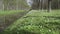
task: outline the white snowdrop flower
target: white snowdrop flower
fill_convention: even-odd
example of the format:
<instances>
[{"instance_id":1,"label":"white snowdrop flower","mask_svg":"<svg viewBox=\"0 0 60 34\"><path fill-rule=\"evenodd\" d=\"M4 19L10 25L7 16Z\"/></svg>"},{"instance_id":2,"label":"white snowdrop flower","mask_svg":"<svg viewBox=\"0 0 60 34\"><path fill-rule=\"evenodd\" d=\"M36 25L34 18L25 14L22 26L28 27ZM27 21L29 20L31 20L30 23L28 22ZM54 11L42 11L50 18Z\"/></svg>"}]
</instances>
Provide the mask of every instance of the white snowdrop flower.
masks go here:
<instances>
[{"instance_id":1,"label":"white snowdrop flower","mask_svg":"<svg viewBox=\"0 0 60 34\"><path fill-rule=\"evenodd\" d=\"M41 30L40 29L40 31L41 31Z\"/></svg>"},{"instance_id":2,"label":"white snowdrop flower","mask_svg":"<svg viewBox=\"0 0 60 34\"><path fill-rule=\"evenodd\" d=\"M41 28L43 27L41 26L40 26Z\"/></svg>"},{"instance_id":3,"label":"white snowdrop flower","mask_svg":"<svg viewBox=\"0 0 60 34\"><path fill-rule=\"evenodd\" d=\"M48 31L51 32L51 30Z\"/></svg>"}]
</instances>

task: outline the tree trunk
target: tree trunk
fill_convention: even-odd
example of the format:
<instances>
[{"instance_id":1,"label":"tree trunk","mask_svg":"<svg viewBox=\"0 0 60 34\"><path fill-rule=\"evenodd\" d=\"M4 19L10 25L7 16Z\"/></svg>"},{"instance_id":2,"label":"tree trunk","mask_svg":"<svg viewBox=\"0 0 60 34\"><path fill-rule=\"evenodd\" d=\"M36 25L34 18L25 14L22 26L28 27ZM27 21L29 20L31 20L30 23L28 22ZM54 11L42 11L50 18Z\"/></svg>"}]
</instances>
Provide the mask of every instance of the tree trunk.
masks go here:
<instances>
[{"instance_id":1,"label":"tree trunk","mask_svg":"<svg viewBox=\"0 0 60 34\"><path fill-rule=\"evenodd\" d=\"M41 9L43 12L43 6L44 2L43 1L45 0L41 0Z\"/></svg>"},{"instance_id":2,"label":"tree trunk","mask_svg":"<svg viewBox=\"0 0 60 34\"><path fill-rule=\"evenodd\" d=\"M52 11L51 10L51 0L48 0L48 12Z\"/></svg>"},{"instance_id":3,"label":"tree trunk","mask_svg":"<svg viewBox=\"0 0 60 34\"><path fill-rule=\"evenodd\" d=\"M40 11L40 4L41 6L40 0L38 0L38 8Z\"/></svg>"},{"instance_id":4,"label":"tree trunk","mask_svg":"<svg viewBox=\"0 0 60 34\"><path fill-rule=\"evenodd\" d=\"M8 0L3 0L4 8L2 9L7 10L8 2Z\"/></svg>"},{"instance_id":5,"label":"tree trunk","mask_svg":"<svg viewBox=\"0 0 60 34\"><path fill-rule=\"evenodd\" d=\"M58 9L59 7L59 0L58 1Z\"/></svg>"}]
</instances>

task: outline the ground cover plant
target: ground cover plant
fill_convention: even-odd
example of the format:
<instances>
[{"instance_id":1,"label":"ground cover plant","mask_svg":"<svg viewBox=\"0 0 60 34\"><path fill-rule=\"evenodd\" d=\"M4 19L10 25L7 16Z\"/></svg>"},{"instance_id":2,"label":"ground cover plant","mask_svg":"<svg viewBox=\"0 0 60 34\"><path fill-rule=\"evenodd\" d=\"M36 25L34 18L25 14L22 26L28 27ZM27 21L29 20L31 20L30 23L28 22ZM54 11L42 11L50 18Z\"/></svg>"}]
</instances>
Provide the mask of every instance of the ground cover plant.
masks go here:
<instances>
[{"instance_id":1,"label":"ground cover plant","mask_svg":"<svg viewBox=\"0 0 60 34\"><path fill-rule=\"evenodd\" d=\"M4 30L2 34L60 34L60 10L52 10L51 12L47 12L45 11L41 12L40 10L33 10L31 11L24 16L17 20L12 24Z\"/></svg>"}]
</instances>

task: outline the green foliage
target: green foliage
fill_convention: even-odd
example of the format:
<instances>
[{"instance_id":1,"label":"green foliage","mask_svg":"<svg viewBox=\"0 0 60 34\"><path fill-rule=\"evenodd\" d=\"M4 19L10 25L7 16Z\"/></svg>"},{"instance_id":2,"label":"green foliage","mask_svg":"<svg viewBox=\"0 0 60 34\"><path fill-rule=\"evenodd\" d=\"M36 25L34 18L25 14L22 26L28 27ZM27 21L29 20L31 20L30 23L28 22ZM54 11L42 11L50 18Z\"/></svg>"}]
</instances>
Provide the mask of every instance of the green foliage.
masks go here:
<instances>
[{"instance_id":1,"label":"green foliage","mask_svg":"<svg viewBox=\"0 0 60 34\"><path fill-rule=\"evenodd\" d=\"M15 14L20 12L24 12L24 10L12 10L2 11L1 9L0 14L0 16L9 15Z\"/></svg>"},{"instance_id":2,"label":"green foliage","mask_svg":"<svg viewBox=\"0 0 60 34\"><path fill-rule=\"evenodd\" d=\"M30 11L28 14L14 22L14 23L4 30L3 34L60 34L60 10L55 10L51 11L50 13L48 12L33 11ZM58 12L57 13L57 11L58 11Z\"/></svg>"}]
</instances>

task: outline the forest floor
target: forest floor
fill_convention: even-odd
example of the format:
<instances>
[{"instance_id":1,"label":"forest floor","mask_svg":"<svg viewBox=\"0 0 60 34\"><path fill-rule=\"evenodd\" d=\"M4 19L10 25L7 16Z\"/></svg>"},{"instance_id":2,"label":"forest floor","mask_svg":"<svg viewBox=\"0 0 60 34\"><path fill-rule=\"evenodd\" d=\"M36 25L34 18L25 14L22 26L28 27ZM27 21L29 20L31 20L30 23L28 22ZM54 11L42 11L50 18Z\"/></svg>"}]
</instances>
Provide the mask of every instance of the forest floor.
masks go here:
<instances>
[{"instance_id":1,"label":"forest floor","mask_svg":"<svg viewBox=\"0 0 60 34\"><path fill-rule=\"evenodd\" d=\"M53 10L50 12L43 11L39 10L33 10L31 11L20 18L16 20L10 25L8 25L10 26L6 28L1 34L60 34L60 10Z\"/></svg>"},{"instance_id":2,"label":"forest floor","mask_svg":"<svg viewBox=\"0 0 60 34\"><path fill-rule=\"evenodd\" d=\"M9 11L0 11L0 31L1 31L10 25L15 21L23 16L28 12L26 11L20 10L16 11L18 10L14 11L16 10L13 10Z\"/></svg>"}]
</instances>

